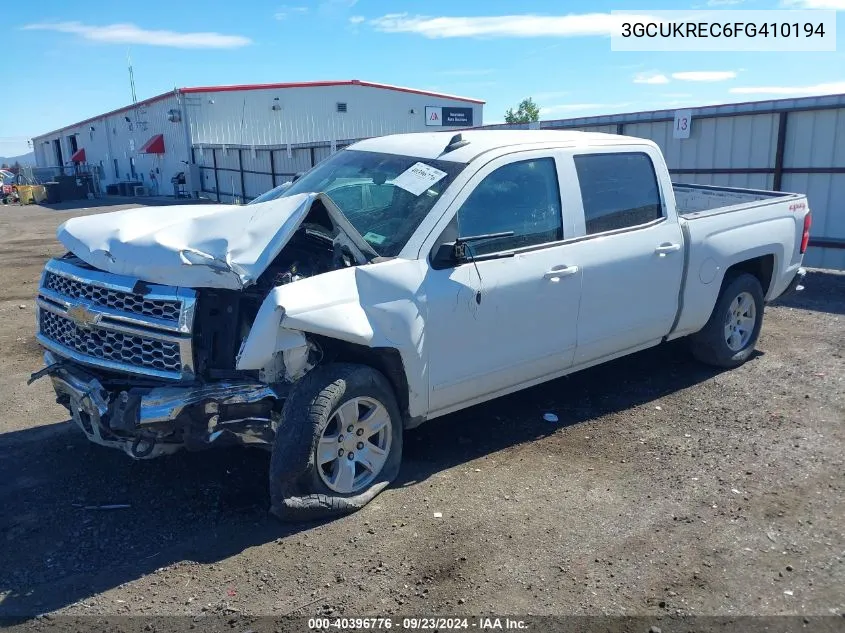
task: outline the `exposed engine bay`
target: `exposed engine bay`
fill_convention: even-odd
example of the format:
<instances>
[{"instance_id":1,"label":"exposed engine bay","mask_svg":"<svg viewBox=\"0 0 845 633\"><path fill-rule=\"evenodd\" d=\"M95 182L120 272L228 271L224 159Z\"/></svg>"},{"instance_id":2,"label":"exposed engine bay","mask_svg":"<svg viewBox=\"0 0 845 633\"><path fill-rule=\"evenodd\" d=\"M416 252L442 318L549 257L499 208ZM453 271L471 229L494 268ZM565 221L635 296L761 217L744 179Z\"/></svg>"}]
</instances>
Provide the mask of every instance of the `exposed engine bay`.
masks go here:
<instances>
[{"instance_id":1,"label":"exposed engine bay","mask_svg":"<svg viewBox=\"0 0 845 633\"><path fill-rule=\"evenodd\" d=\"M271 371L236 369L238 357L264 300L275 288L366 261L344 231L339 230L323 202L317 198L278 254L253 282L239 290L211 287L192 289L154 285L102 271L71 253L48 264L39 295L39 341L45 348L46 368L32 376L50 375L60 404L65 405L89 439L99 444L118 447L137 459L153 457L183 448L200 449L214 444L239 443L270 448L285 398L292 383L321 361L324 353L317 343L296 332L295 347L275 355L276 367ZM179 305L179 335L172 331L177 327L161 323ZM296 365L296 374L287 373L285 363ZM171 373L179 380L161 380ZM169 357L168 345L175 350Z\"/></svg>"},{"instance_id":2,"label":"exposed engine bay","mask_svg":"<svg viewBox=\"0 0 845 633\"><path fill-rule=\"evenodd\" d=\"M353 259L322 225L309 223L303 224L284 249L262 274L254 285L240 291L207 288L199 289L195 320L195 359L197 376L209 380L230 379L234 377L244 377L244 372L235 372L235 361L241 345L248 335L262 302L273 288L340 268L355 265ZM252 372L247 376L258 379L257 372Z\"/></svg>"}]
</instances>

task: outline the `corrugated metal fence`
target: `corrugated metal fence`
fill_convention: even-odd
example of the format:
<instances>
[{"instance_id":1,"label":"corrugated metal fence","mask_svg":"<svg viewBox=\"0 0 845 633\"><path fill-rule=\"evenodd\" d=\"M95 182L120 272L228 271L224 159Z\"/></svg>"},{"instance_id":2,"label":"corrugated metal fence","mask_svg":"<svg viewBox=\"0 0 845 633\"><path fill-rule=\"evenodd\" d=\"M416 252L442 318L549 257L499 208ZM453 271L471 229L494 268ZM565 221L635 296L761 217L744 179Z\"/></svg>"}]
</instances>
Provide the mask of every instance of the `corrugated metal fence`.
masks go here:
<instances>
[{"instance_id":1,"label":"corrugated metal fence","mask_svg":"<svg viewBox=\"0 0 845 633\"><path fill-rule=\"evenodd\" d=\"M282 183L291 180L296 173L305 172L332 153L358 140L348 139L330 143L295 144L288 146L197 145L192 148L192 158L199 168L202 187L201 192L214 196L219 202L230 203L234 201L246 202Z\"/></svg>"}]
</instances>

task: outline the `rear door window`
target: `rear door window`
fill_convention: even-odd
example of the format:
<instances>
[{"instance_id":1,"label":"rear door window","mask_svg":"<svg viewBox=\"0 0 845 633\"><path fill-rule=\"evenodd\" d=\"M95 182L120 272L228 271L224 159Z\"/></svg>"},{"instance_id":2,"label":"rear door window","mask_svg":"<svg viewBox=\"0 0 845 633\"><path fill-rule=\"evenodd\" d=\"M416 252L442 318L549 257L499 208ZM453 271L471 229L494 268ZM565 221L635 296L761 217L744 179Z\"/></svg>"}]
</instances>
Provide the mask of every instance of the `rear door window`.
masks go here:
<instances>
[{"instance_id":1,"label":"rear door window","mask_svg":"<svg viewBox=\"0 0 845 633\"><path fill-rule=\"evenodd\" d=\"M575 155L574 160L584 207L586 230L588 235L646 224L663 217L661 199L657 179L651 159L646 153L608 153Z\"/></svg>"}]
</instances>

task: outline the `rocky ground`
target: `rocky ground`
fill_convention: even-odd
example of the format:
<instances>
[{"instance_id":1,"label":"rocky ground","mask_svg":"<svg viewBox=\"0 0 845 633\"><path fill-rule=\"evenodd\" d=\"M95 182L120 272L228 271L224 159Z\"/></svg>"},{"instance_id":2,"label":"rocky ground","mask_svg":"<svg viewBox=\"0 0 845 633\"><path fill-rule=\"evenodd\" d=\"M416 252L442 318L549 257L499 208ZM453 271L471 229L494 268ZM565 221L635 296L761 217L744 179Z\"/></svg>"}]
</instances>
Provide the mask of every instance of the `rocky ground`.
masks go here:
<instances>
[{"instance_id":1,"label":"rocky ground","mask_svg":"<svg viewBox=\"0 0 845 633\"><path fill-rule=\"evenodd\" d=\"M134 462L121 453L92 445L68 423L65 410L55 404L47 379L26 387L26 377L42 364L34 336L34 297L43 260L61 252L53 231L68 216L119 209L114 206L94 210L0 207L0 549L0 615L334 614L612 614L671 618L680 615L831 615L845 612L845 275L816 272L807 277L805 293L768 308L757 356L736 371L719 372L692 362L681 343L660 347L433 421L408 435L400 480L357 515L326 523L285 526L267 515L267 454L246 449L177 455L150 462ZM560 416L557 424L542 419L547 411ZM109 504L127 504L128 509L95 509Z\"/></svg>"}]
</instances>

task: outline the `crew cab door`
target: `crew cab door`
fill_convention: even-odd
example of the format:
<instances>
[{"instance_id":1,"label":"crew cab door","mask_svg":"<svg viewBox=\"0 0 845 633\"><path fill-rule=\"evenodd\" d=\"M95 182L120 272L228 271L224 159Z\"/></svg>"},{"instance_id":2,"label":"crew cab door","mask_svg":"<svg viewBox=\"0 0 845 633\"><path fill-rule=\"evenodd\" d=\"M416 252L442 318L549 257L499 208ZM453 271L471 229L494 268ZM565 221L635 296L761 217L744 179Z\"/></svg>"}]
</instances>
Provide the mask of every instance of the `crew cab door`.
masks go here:
<instances>
[{"instance_id":1,"label":"crew cab door","mask_svg":"<svg viewBox=\"0 0 845 633\"><path fill-rule=\"evenodd\" d=\"M470 242L469 254L483 258L439 269L431 267L425 281L426 302L428 307L425 344L428 351L431 414L437 414L503 390L510 390L570 366L575 348L581 273L562 244L565 235L559 184L558 164L553 150L514 153L491 161L470 179L448 210L449 224L436 243L451 242L459 235L465 237L513 231L513 236Z\"/></svg>"},{"instance_id":2,"label":"crew cab door","mask_svg":"<svg viewBox=\"0 0 845 633\"><path fill-rule=\"evenodd\" d=\"M655 171L655 164L663 164L658 152L651 148L617 148L587 148L573 152L567 164L578 185L567 193L574 196L568 204L581 207L571 261L579 266L583 274L575 365L588 363L657 342L670 331L677 312L684 263L684 239L674 210L671 184L665 169Z\"/></svg>"}]
</instances>

